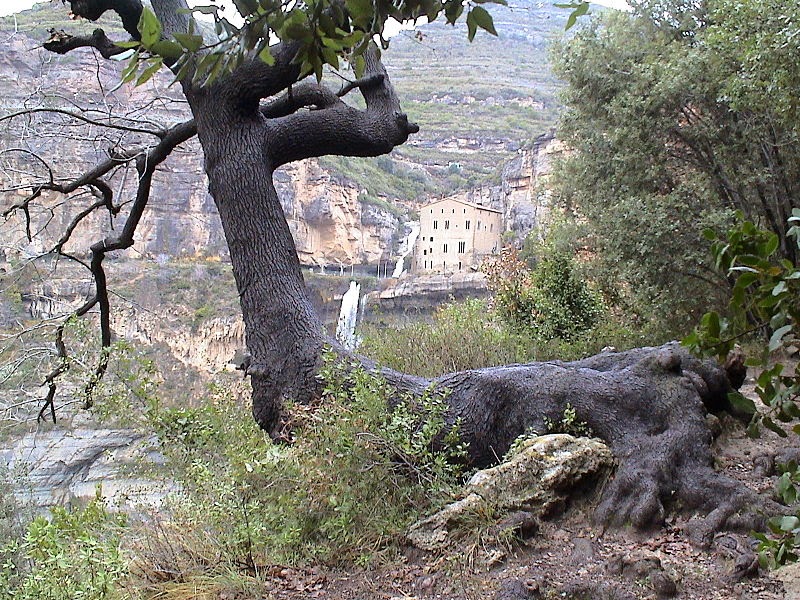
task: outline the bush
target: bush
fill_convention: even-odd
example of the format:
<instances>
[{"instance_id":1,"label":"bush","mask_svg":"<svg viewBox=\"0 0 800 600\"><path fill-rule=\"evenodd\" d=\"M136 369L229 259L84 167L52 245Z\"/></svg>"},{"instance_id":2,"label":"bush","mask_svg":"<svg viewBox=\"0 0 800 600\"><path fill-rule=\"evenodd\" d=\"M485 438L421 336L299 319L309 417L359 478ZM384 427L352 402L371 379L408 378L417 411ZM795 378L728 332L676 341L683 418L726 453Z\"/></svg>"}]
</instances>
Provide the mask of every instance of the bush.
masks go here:
<instances>
[{"instance_id":1,"label":"bush","mask_svg":"<svg viewBox=\"0 0 800 600\"><path fill-rule=\"evenodd\" d=\"M367 564L395 550L407 527L424 513L451 498L451 491L460 480L457 463L464 451L456 437L455 428L445 425L445 399L429 393L418 399L402 398L392 411L387 410L391 396L386 382L357 368L338 364L328 357L321 373L326 392L321 406L289 406L292 445L276 446L255 424L247 411L222 387L213 388L209 401L194 409L158 409L151 417L174 477L183 489L168 502L171 523L139 544L143 574L154 583L170 577L164 565L170 562L173 580L237 572L258 573L265 565L321 562L344 564Z\"/></svg>"},{"instance_id":2,"label":"bush","mask_svg":"<svg viewBox=\"0 0 800 600\"><path fill-rule=\"evenodd\" d=\"M415 322L396 329L365 327L362 332L363 340L360 351L385 366L404 372L427 377L432 377L450 372L525 361L531 358L533 350L531 337L512 332L490 311L485 301L473 299L459 303L453 302L444 305L433 314L433 322Z\"/></svg>"},{"instance_id":3,"label":"bush","mask_svg":"<svg viewBox=\"0 0 800 600\"><path fill-rule=\"evenodd\" d=\"M0 549L0 600L111 600L121 597L119 583L128 568L120 550L120 533L125 524L125 517L108 513L98 490L98 496L84 508L73 510L58 507L52 509L50 518L38 517L28 524L24 537L7 540Z\"/></svg>"},{"instance_id":4,"label":"bush","mask_svg":"<svg viewBox=\"0 0 800 600\"><path fill-rule=\"evenodd\" d=\"M763 405L759 410L749 398L733 391L729 396L731 403L741 412L752 415L748 430L749 436L759 436L761 425L786 439L788 423L800 418L800 362L785 359L798 352L800 345L800 268L789 260L779 256L781 241L776 233L759 228L738 213L739 223L722 237L709 230L704 234L712 242L712 253L718 268L725 273L733 287L727 315L710 312L704 315L696 330L684 340L684 344L701 355L716 355L722 362L740 338L758 332L762 335L762 353L748 361L748 365L762 369L756 380L755 391ZM800 511L768 520L769 534L756 533L761 566L776 566L797 560L800 547ZM778 480L776 493L786 504L795 506L800 495L800 468L795 461L781 467L782 474ZM786 241L800 251L800 208L794 208L787 224ZM800 436L800 425L796 424L790 430Z\"/></svg>"},{"instance_id":5,"label":"bush","mask_svg":"<svg viewBox=\"0 0 800 600\"><path fill-rule=\"evenodd\" d=\"M539 339L544 340L559 338L568 340L593 326L602 313L602 304L598 295L594 293L579 275L573 257L565 252L544 246L534 271L529 270L514 248L505 248L498 258L485 266L495 309L504 320L517 330L529 332Z\"/></svg>"}]
</instances>

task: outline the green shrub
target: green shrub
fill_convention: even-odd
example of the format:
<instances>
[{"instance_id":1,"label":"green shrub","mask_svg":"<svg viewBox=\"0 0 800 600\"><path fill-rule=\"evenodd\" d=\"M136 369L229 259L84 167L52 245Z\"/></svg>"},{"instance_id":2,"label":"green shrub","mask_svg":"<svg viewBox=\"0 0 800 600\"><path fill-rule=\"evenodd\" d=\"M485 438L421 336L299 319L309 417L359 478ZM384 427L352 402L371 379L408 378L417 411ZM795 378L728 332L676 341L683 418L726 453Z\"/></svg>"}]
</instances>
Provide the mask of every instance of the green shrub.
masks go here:
<instances>
[{"instance_id":1,"label":"green shrub","mask_svg":"<svg viewBox=\"0 0 800 600\"><path fill-rule=\"evenodd\" d=\"M120 533L125 525L125 517L108 513L98 491L98 496L83 508L72 510L59 507L52 509L50 519L40 516L30 522L23 537L6 541L0 549L0 600L111 600L124 596L118 585L127 572L126 561L120 551Z\"/></svg>"},{"instance_id":2,"label":"green shrub","mask_svg":"<svg viewBox=\"0 0 800 600\"><path fill-rule=\"evenodd\" d=\"M533 350L531 337L512 332L498 319L493 315L483 300L473 299L458 303L454 302L443 305L433 314L433 322L417 322L408 324L400 328L366 327L362 330L363 340L360 351L385 366L404 372L422 376L431 377L450 372L525 361L531 358Z\"/></svg>"},{"instance_id":3,"label":"green shrub","mask_svg":"<svg viewBox=\"0 0 800 600\"><path fill-rule=\"evenodd\" d=\"M489 287L493 295L494 306L500 316L513 327L521 331L525 331L542 340L558 338L569 339L593 326L602 314L602 304L599 297L578 274L575 262L570 254L544 246L540 254L538 263L532 272L520 258L514 248L504 249L499 258L486 265Z\"/></svg>"},{"instance_id":4,"label":"green shrub","mask_svg":"<svg viewBox=\"0 0 800 600\"><path fill-rule=\"evenodd\" d=\"M749 435L758 437L761 425L784 438L789 436L788 424L800 417L800 363L786 359L797 352L800 345L800 268L789 260L779 257L780 239L774 232L761 229L738 213L739 223L722 237L710 230L704 233L712 243L712 251L717 267L725 273L731 283L731 296L727 316L712 312L705 314L696 330L683 343L698 354L715 355L722 361L740 338L759 332L762 337L762 352L748 361L748 365L762 369L756 380L755 390L763 406L760 411L751 400L734 391L729 396L732 404L742 412L752 415L748 430ZM770 535L757 533L759 557L763 566L775 566L798 560L800 544L800 511L768 520ZM800 495L800 468L794 461L783 466L776 493L788 505L795 505ZM786 241L800 251L800 208L794 208L788 219ZM796 424L790 430L800 436L800 425Z\"/></svg>"},{"instance_id":5,"label":"green shrub","mask_svg":"<svg viewBox=\"0 0 800 600\"><path fill-rule=\"evenodd\" d=\"M402 397L392 410L387 410L392 394L385 382L361 369L340 365L328 359L321 373L325 389L324 402L316 407L289 406L292 445L276 445L255 425L249 413L224 388L216 387L206 403L194 409L157 409L152 418L173 475L183 489L169 501L171 529L160 550L150 547L151 560L169 553L183 579L209 574L208 557L218 556L211 571L222 573L244 569L256 573L267 564L303 564L312 561L363 565L395 551L408 525L452 496L451 491L459 481L458 458L464 453L453 428L444 423L446 404L442 398L428 393L419 398Z\"/></svg>"}]
</instances>

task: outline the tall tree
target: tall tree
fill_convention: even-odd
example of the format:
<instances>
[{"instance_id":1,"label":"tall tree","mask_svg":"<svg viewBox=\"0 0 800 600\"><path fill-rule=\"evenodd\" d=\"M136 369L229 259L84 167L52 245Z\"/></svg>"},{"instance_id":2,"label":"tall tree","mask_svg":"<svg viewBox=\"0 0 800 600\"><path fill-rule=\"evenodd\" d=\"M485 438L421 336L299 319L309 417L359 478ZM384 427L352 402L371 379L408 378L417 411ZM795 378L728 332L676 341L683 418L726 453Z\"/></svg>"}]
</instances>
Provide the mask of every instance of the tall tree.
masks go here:
<instances>
[{"instance_id":1,"label":"tall tree","mask_svg":"<svg viewBox=\"0 0 800 600\"><path fill-rule=\"evenodd\" d=\"M138 0L71 0L74 14L95 20L108 10L116 11L135 43L136 57L127 74L143 80L164 63L173 69L195 118L158 134L159 142L147 152L117 151L103 163L67 183L45 181L5 212L27 215L29 206L47 189L67 193L84 185L94 190L97 200L78 213L52 251L59 254L77 224L96 209L120 210L104 177L121 161L135 160L139 174L137 193L121 231L91 246L91 266L97 293L77 312L79 316L99 305L103 346L110 344L109 299L102 260L108 252L129 247L148 201L154 171L178 145L197 133L203 150L210 189L222 221L245 322L254 417L263 428L274 434L279 429L283 395L303 402L318 393L316 374L325 337L306 292L292 238L272 181L274 169L287 162L324 154L374 156L386 153L417 130L402 111L372 40L390 15L405 19L442 12L453 22L465 8L460 0L431 3L341 0L282 4L269 0L236 0L247 24L238 29L217 14L215 39L205 39L181 0L153 0L154 15ZM486 464L503 455L516 437L528 430L546 431L546 422L558 422L568 406L613 448L620 462L615 478L606 485L596 517L603 522L648 527L660 524L671 504L712 513L698 529L704 542L733 515L760 503L750 491L714 471L706 412L730 409L726 394L741 382L741 364L734 361L728 368L694 359L676 345L619 353L608 353L579 362L518 365L450 374L431 381L385 370L381 373L400 391L422 394L430 386L446 395L449 422L458 425L473 464ZM107 57L127 51L99 29L91 35L80 38L57 31L44 47L58 53L91 46ZM325 63L336 65L340 54L348 55L360 73L336 94L318 82L302 81ZM493 33L492 21L483 7L473 4L467 15L468 36L481 27ZM62 360L48 377L51 408L56 381L66 363L66 349L60 336L56 344ZM359 89L367 105L361 110L345 104L340 97L352 89Z\"/></svg>"},{"instance_id":2,"label":"tall tree","mask_svg":"<svg viewBox=\"0 0 800 600\"><path fill-rule=\"evenodd\" d=\"M633 14L615 13L581 32L559 50L556 69L568 84L566 99L568 109L560 130L576 152L562 165L565 176L560 178L560 197L590 222L597 249L607 273L672 317L684 315L684 324L693 322L709 304L726 300L726 280L716 272L702 234L705 228L725 229L736 209L781 235L783 257L797 261L796 251L785 237L787 219L800 199L796 183L800 162L795 127L785 116L791 108L791 74L796 72L795 60L777 52L763 53L758 36L798 8L783 3L670 0L635 1ZM781 69L766 69L760 79L747 74L746 63L760 55L781 63ZM753 89L769 89L764 79L772 80L771 92L755 98Z\"/></svg>"}]
</instances>

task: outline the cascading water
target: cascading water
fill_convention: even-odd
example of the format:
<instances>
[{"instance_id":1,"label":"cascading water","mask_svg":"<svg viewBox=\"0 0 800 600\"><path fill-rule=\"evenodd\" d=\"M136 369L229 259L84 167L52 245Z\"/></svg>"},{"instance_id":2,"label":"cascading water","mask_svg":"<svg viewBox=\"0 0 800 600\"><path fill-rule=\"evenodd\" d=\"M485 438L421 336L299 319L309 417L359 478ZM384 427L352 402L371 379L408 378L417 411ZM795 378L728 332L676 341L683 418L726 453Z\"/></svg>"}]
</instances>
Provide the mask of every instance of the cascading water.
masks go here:
<instances>
[{"instance_id":1,"label":"cascading water","mask_svg":"<svg viewBox=\"0 0 800 600\"><path fill-rule=\"evenodd\" d=\"M359 306L360 286L356 281L351 281L350 286L343 296L336 331L336 338L347 350L355 350L358 344L358 340L355 334Z\"/></svg>"},{"instance_id":2,"label":"cascading water","mask_svg":"<svg viewBox=\"0 0 800 600\"><path fill-rule=\"evenodd\" d=\"M401 242L400 249L400 254L392 275L393 278L397 278L401 276L404 271L404 260L413 250L415 243L420 231L420 224L417 222L408 223L410 230L407 237Z\"/></svg>"}]
</instances>

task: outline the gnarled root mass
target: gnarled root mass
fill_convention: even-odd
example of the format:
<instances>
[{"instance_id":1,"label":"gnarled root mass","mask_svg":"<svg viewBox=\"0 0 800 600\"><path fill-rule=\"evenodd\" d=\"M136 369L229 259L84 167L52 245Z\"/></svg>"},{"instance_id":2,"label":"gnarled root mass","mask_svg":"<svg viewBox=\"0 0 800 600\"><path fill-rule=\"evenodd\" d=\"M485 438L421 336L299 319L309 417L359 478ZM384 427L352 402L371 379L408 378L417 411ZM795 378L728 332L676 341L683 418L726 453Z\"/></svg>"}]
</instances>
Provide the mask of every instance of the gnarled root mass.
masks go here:
<instances>
[{"instance_id":1,"label":"gnarled root mass","mask_svg":"<svg viewBox=\"0 0 800 600\"><path fill-rule=\"evenodd\" d=\"M478 467L499 461L519 435L529 431L547 433L547 423L559 423L568 405L574 408L578 419L590 427L594 435L610 444L618 464L615 474L605 487L594 517L600 524L614 526L631 525L641 530L661 526L669 508L706 514L693 533L698 543L709 544L715 532L723 528L752 527L758 524L757 509L771 508L740 483L715 471L710 447L714 437L708 423L708 414L732 409L726 394L743 383L742 359L731 361L724 367L712 361L700 361L675 342L660 347L644 348L619 353L608 352L577 362L548 362L504 366L456 373L428 382L389 372L386 378L400 387L413 389L432 384L437 390L446 391L452 422L459 422L463 440L469 444L470 459Z\"/></svg>"}]
</instances>

